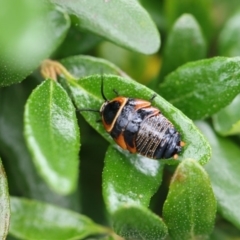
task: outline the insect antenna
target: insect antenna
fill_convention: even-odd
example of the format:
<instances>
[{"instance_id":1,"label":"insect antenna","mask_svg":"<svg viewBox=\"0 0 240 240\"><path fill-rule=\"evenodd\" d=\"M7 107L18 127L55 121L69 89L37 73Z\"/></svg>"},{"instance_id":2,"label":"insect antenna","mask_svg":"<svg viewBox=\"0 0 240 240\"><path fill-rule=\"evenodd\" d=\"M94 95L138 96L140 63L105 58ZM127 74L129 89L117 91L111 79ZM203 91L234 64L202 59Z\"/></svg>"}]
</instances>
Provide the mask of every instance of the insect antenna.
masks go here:
<instances>
[{"instance_id":1,"label":"insect antenna","mask_svg":"<svg viewBox=\"0 0 240 240\"><path fill-rule=\"evenodd\" d=\"M101 72L101 92L102 98L106 101L108 101L108 99L106 98L104 94L103 79L103 75ZM95 112L101 113L100 112L100 110L94 109L87 109L89 108L83 109L77 109L77 106L76 108L78 112L86 111Z\"/></svg>"},{"instance_id":2,"label":"insect antenna","mask_svg":"<svg viewBox=\"0 0 240 240\"><path fill-rule=\"evenodd\" d=\"M149 101L152 103L153 101L157 96L157 94L153 94L153 95L150 99Z\"/></svg>"},{"instance_id":3,"label":"insect antenna","mask_svg":"<svg viewBox=\"0 0 240 240\"><path fill-rule=\"evenodd\" d=\"M117 90L115 89L113 89L113 92L117 95L115 96L119 96L119 94Z\"/></svg>"},{"instance_id":4,"label":"insect antenna","mask_svg":"<svg viewBox=\"0 0 240 240\"><path fill-rule=\"evenodd\" d=\"M104 93L103 80L103 74L101 74L101 94L104 100L107 101L109 100L105 97Z\"/></svg>"}]
</instances>

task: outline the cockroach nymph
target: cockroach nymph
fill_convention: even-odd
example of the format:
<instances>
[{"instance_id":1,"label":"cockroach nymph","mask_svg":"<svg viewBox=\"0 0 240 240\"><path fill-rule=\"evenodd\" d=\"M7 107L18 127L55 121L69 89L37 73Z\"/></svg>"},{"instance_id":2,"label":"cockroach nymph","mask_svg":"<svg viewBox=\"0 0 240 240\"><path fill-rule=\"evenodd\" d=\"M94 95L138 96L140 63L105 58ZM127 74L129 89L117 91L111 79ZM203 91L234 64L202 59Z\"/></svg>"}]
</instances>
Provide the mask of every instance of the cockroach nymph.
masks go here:
<instances>
[{"instance_id":1,"label":"cockroach nymph","mask_svg":"<svg viewBox=\"0 0 240 240\"><path fill-rule=\"evenodd\" d=\"M95 111L100 113L103 125L105 129L119 146L124 149L129 151L131 153L138 153L149 158L156 159L165 159L172 158L177 159L185 143L181 140L181 136L170 121L162 114L160 110L150 105L156 96L155 94L149 101L140 99L123 97L124 96L118 96L111 100L109 100L105 97L103 87L103 78L102 76L101 91L102 96L105 101L99 110L83 109L85 111Z\"/></svg>"}]
</instances>

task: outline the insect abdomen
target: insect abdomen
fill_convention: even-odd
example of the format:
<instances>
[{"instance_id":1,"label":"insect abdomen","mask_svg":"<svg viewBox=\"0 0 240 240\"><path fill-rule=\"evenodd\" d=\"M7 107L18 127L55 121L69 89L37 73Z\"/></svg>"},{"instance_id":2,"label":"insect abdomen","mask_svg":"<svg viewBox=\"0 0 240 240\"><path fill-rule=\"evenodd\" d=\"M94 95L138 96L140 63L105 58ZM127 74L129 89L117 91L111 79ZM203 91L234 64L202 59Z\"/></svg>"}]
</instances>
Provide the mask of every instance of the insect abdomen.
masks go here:
<instances>
[{"instance_id":1,"label":"insect abdomen","mask_svg":"<svg viewBox=\"0 0 240 240\"><path fill-rule=\"evenodd\" d=\"M180 135L175 129L169 120L164 117L161 113L148 117L143 120L141 124L135 141L137 150L139 153L150 158L158 159L163 158L168 158L172 157L177 153L181 151L180 140L181 142Z\"/></svg>"}]
</instances>

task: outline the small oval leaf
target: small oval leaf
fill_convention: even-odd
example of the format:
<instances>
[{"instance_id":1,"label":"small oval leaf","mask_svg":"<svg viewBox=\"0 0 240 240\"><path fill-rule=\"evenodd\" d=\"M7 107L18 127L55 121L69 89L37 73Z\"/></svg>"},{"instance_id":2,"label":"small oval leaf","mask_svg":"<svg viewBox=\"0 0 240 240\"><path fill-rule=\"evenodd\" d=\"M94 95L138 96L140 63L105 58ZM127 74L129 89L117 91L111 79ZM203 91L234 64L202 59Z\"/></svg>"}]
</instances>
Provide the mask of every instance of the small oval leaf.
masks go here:
<instances>
[{"instance_id":1,"label":"small oval leaf","mask_svg":"<svg viewBox=\"0 0 240 240\"><path fill-rule=\"evenodd\" d=\"M146 54L151 54L157 51L160 45L160 38L158 30L147 12L141 6L138 1L130 0L106 1L93 0L89 1L70 1L48 0L60 6L70 14L75 15L79 21L79 27L88 30L124 47Z\"/></svg>"},{"instance_id":2,"label":"small oval leaf","mask_svg":"<svg viewBox=\"0 0 240 240\"><path fill-rule=\"evenodd\" d=\"M10 220L10 204L8 188L6 175L2 164L2 163L0 158L0 239L5 239L8 233L8 231Z\"/></svg>"},{"instance_id":3,"label":"small oval leaf","mask_svg":"<svg viewBox=\"0 0 240 240\"><path fill-rule=\"evenodd\" d=\"M78 211L80 207L79 193L78 188L73 194L66 196L62 196L51 190L45 182L39 175L33 163L31 155L29 154L23 134L23 122L24 106L26 103L27 99L32 91L39 83L39 81L31 77L18 84L3 88L0 88L0 133L0 151L4 156L4 163L8 172L8 178L11 179L10 185L11 193L50 203L56 204L60 206L72 209Z\"/></svg>"},{"instance_id":4,"label":"small oval leaf","mask_svg":"<svg viewBox=\"0 0 240 240\"><path fill-rule=\"evenodd\" d=\"M180 66L188 62L197 60L202 59L206 56L206 43L201 31L201 29L198 23L195 19L191 14L184 14L179 18L178 18L168 36L164 50L163 59L163 64L161 69L160 76L162 78L175 69Z\"/></svg>"},{"instance_id":5,"label":"small oval leaf","mask_svg":"<svg viewBox=\"0 0 240 240\"><path fill-rule=\"evenodd\" d=\"M92 220L85 216L71 211L48 204L22 198L11 197L11 210L12 214L11 217L10 234L18 238L23 239L35 239L33 240L52 239L64 240L71 239L83 239L89 235L98 234L109 233L109 230L99 225L95 224Z\"/></svg>"},{"instance_id":6,"label":"small oval leaf","mask_svg":"<svg viewBox=\"0 0 240 240\"><path fill-rule=\"evenodd\" d=\"M186 144L184 147L182 152L179 157L179 161L185 158L193 158L197 160L202 164L205 164L209 159L211 155L211 150L209 145L190 119L189 119L177 109L159 96L155 96L153 103L153 106L159 108L164 115L173 123L182 136L183 140ZM97 75L93 75L76 81L72 80L68 82L76 105L80 109L94 109L99 110L103 100L101 94L101 76ZM109 100L116 96L112 89L116 89L121 96L149 100L155 92L140 84L130 79L123 78L118 76L108 75L104 75L104 91L105 95ZM110 142L114 143L110 136L104 129L102 124L95 122L100 119L99 114L91 112L84 112L83 110L82 114L91 125L105 138ZM164 160L168 163L176 163L176 160Z\"/></svg>"},{"instance_id":7,"label":"small oval leaf","mask_svg":"<svg viewBox=\"0 0 240 240\"><path fill-rule=\"evenodd\" d=\"M157 190L160 185L162 180L162 176L163 164L159 161L153 160L128 153L124 151L119 148L117 149L111 146L110 146L106 154L104 167L103 174L103 196L109 212L112 213L118 209L122 205L129 204L142 205L148 207L151 198Z\"/></svg>"},{"instance_id":8,"label":"small oval leaf","mask_svg":"<svg viewBox=\"0 0 240 240\"><path fill-rule=\"evenodd\" d=\"M229 104L240 91L240 57L233 58L219 57L214 58L188 63L180 67L175 71L168 75L160 86L160 94L176 107L183 111L186 115L192 119L201 119L210 116Z\"/></svg>"},{"instance_id":9,"label":"small oval leaf","mask_svg":"<svg viewBox=\"0 0 240 240\"><path fill-rule=\"evenodd\" d=\"M61 194L67 194L73 191L76 186L78 174L78 155L80 140L75 110L72 103L64 89L56 82L51 80L46 80L32 92L25 107L24 119L25 123L24 131L26 141L38 171L52 189Z\"/></svg>"},{"instance_id":10,"label":"small oval leaf","mask_svg":"<svg viewBox=\"0 0 240 240\"><path fill-rule=\"evenodd\" d=\"M159 239L157 240L165 239L167 232L167 228L161 218L160 218L149 210L147 208L128 205L127 204L119 209L112 215L113 221L113 227L117 234L118 234L126 239L149 240L154 240Z\"/></svg>"},{"instance_id":11,"label":"small oval leaf","mask_svg":"<svg viewBox=\"0 0 240 240\"><path fill-rule=\"evenodd\" d=\"M206 239L213 229L216 212L216 202L211 185L208 175L200 165L195 160L187 159L181 162L175 172L171 182L169 192L163 208L163 217L168 227L171 239Z\"/></svg>"},{"instance_id":12,"label":"small oval leaf","mask_svg":"<svg viewBox=\"0 0 240 240\"><path fill-rule=\"evenodd\" d=\"M200 129L205 135L209 141L211 145L213 152L212 158L209 162L205 167L210 177L214 192L217 199L218 205L218 210L223 216L226 219L232 223L237 227L240 228L240 210L239 206L240 192L240 174L239 176L240 168L240 163L239 158L240 154L240 150L238 145L234 143L229 139L217 136L208 124L204 122L197 122L197 125Z\"/></svg>"}]
</instances>

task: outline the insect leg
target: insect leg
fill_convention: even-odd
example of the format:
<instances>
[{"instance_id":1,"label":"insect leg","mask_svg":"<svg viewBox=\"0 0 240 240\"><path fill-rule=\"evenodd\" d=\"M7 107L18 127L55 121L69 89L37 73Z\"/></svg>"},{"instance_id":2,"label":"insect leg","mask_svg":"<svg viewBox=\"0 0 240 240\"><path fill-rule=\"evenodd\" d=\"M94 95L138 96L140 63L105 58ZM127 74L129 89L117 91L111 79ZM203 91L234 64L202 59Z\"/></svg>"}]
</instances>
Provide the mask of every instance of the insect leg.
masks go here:
<instances>
[{"instance_id":1,"label":"insect leg","mask_svg":"<svg viewBox=\"0 0 240 240\"><path fill-rule=\"evenodd\" d=\"M113 91L118 97L119 95L119 94L117 90L115 89L113 89Z\"/></svg>"},{"instance_id":2,"label":"insect leg","mask_svg":"<svg viewBox=\"0 0 240 240\"><path fill-rule=\"evenodd\" d=\"M155 98L157 95L158 94L153 94L153 95L150 99L149 101L152 103Z\"/></svg>"}]
</instances>

